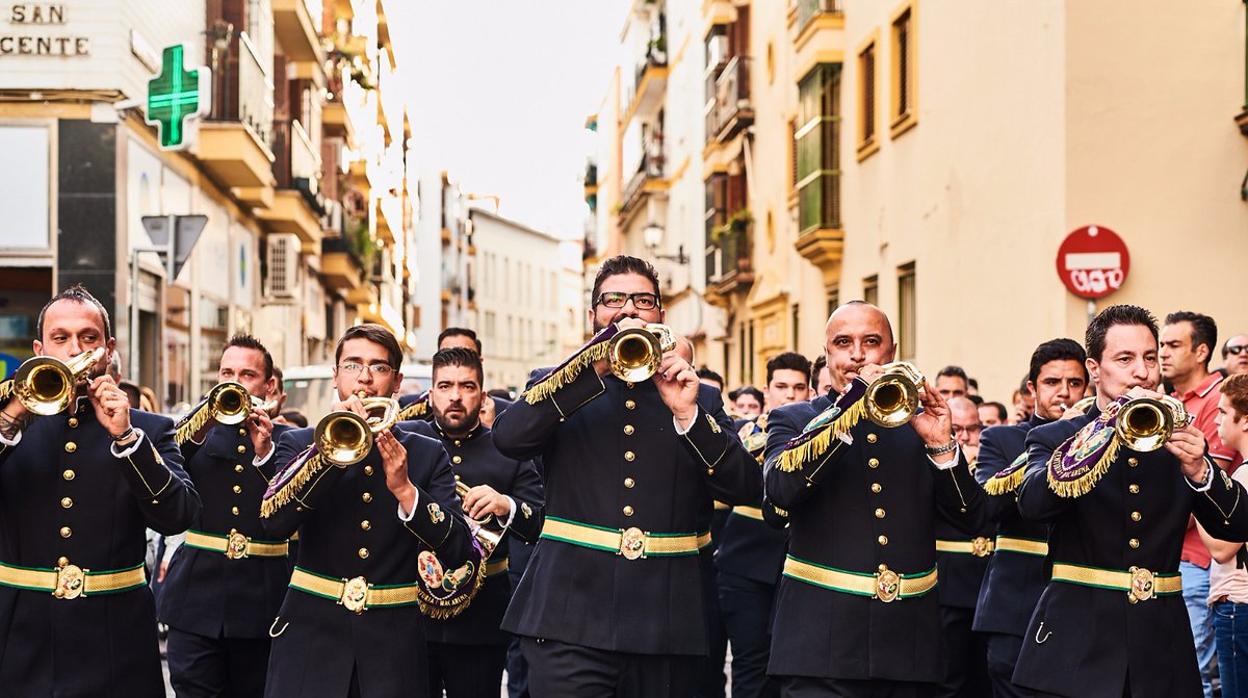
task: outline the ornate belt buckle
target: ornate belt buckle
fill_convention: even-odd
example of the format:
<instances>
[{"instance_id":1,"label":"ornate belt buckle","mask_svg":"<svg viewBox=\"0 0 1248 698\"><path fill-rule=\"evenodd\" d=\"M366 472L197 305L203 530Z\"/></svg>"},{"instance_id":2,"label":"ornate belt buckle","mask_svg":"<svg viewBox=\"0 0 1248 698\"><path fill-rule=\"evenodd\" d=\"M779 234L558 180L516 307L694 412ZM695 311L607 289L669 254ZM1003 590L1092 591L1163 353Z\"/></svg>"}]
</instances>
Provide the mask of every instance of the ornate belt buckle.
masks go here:
<instances>
[{"instance_id":1,"label":"ornate belt buckle","mask_svg":"<svg viewBox=\"0 0 1248 698\"><path fill-rule=\"evenodd\" d=\"M901 578L897 573L891 570L885 565L880 565L880 570L876 573L874 588L876 598L885 603L889 603L899 598Z\"/></svg>"},{"instance_id":2,"label":"ornate belt buckle","mask_svg":"<svg viewBox=\"0 0 1248 698\"><path fill-rule=\"evenodd\" d=\"M357 614L361 614L365 610L369 586L364 577L359 576L343 580L343 588L339 603L348 610Z\"/></svg>"},{"instance_id":3,"label":"ornate belt buckle","mask_svg":"<svg viewBox=\"0 0 1248 698\"><path fill-rule=\"evenodd\" d=\"M56 581L53 596L58 599L74 599L83 595L85 588L86 571L76 565L68 564L56 569Z\"/></svg>"},{"instance_id":4,"label":"ornate belt buckle","mask_svg":"<svg viewBox=\"0 0 1248 698\"><path fill-rule=\"evenodd\" d=\"M246 536L232 528L227 537L227 541L225 553L226 557L230 559L241 559L247 557L248 553L249 542Z\"/></svg>"},{"instance_id":5,"label":"ornate belt buckle","mask_svg":"<svg viewBox=\"0 0 1248 698\"><path fill-rule=\"evenodd\" d=\"M977 537L971 540L972 554L976 557L985 557L992 553L990 538L982 537Z\"/></svg>"},{"instance_id":6,"label":"ornate belt buckle","mask_svg":"<svg viewBox=\"0 0 1248 698\"><path fill-rule=\"evenodd\" d=\"M1129 570L1131 577L1130 588L1128 592L1128 599L1130 603L1137 603L1141 601L1146 601L1153 598L1155 593L1155 580L1154 575L1149 569L1132 566Z\"/></svg>"},{"instance_id":7,"label":"ornate belt buckle","mask_svg":"<svg viewBox=\"0 0 1248 698\"><path fill-rule=\"evenodd\" d=\"M622 531L619 552L625 559L634 560L644 557L645 553L645 535L639 528L631 527Z\"/></svg>"}]
</instances>

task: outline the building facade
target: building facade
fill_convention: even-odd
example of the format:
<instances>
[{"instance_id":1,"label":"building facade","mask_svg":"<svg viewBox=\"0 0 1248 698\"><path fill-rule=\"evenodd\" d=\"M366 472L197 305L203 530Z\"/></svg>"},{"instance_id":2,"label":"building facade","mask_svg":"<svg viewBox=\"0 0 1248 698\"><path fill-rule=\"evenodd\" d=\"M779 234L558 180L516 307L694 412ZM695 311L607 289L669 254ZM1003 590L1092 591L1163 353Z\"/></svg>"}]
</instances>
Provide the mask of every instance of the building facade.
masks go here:
<instances>
[{"instance_id":1,"label":"building facade","mask_svg":"<svg viewBox=\"0 0 1248 698\"><path fill-rule=\"evenodd\" d=\"M0 143L10 163L0 200L11 221L0 235L0 282L6 302L0 309L0 351L16 362L29 354L37 311L54 291L81 281L110 309L126 376L155 388L167 411L194 401L213 383L221 347L232 332L252 332L268 344L280 366L332 361L333 340L348 325L364 319L384 322L408 347L416 343L404 307L415 280L413 206L408 185L406 144L410 131L399 91L383 5L375 0L201 0L183 4L175 14L156 0L83 0L50 5L22 4L9 8L3 33L16 37L17 51L0 51ZM155 128L145 122L148 82L160 72L162 47L183 44L185 68L210 67L212 108L196 126L191 146L182 152L160 149ZM208 222L179 276L171 280L154 254L142 218L202 214Z\"/></svg>"},{"instance_id":2,"label":"building facade","mask_svg":"<svg viewBox=\"0 0 1248 698\"><path fill-rule=\"evenodd\" d=\"M1184 8L1163 3L994 3L987 0L937 6L913 0L797 0L781 3L706 0L700 9L706 87L696 94L668 90L665 104L703 102L704 259L688 265L705 283L705 299L724 312L722 330L699 360L726 374L730 385L762 382L765 359L784 349L818 354L829 309L860 297L877 303L893 318L901 357L932 373L947 363L962 364L991 398L1006 399L1025 371L1026 356L1037 343L1056 336L1082 337L1089 312L1119 301L1142 304L1160 315L1183 308L1212 314L1227 335L1248 329L1248 313L1222 288L1248 254L1248 80L1243 63L1248 6L1235 2ZM1120 290L1091 306L1066 291L1054 269L1058 246L1068 233L1087 224L1116 230L1130 248L1130 274ZM612 181L625 137L598 113L596 244L603 250L643 250L601 210L623 180ZM1154 52L1162 44L1202 46L1158 64ZM692 2L644 3L673 16ZM612 86L603 110L611 113Z\"/></svg>"}]
</instances>

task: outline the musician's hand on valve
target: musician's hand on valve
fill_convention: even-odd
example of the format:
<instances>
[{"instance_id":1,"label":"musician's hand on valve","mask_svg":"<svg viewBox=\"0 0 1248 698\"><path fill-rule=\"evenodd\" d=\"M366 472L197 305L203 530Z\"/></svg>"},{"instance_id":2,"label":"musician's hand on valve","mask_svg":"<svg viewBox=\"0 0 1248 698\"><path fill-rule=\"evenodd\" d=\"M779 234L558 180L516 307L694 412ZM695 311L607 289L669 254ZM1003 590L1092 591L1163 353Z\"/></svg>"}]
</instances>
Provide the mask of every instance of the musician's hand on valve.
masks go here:
<instances>
[{"instance_id":1,"label":"musician's hand on valve","mask_svg":"<svg viewBox=\"0 0 1248 698\"><path fill-rule=\"evenodd\" d=\"M884 370L883 366L876 364L867 364L856 370L856 376L868 384L872 383L878 377L883 374ZM855 372L851 371L850 373L851 377Z\"/></svg>"},{"instance_id":2,"label":"musician's hand on valve","mask_svg":"<svg viewBox=\"0 0 1248 698\"><path fill-rule=\"evenodd\" d=\"M250 416L247 421L247 427L249 435L256 457L263 458L269 453L273 446L272 441L273 424L268 414L262 410L253 407Z\"/></svg>"},{"instance_id":3,"label":"musician's hand on valve","mask_svg":"<svg viewBox=\"0 0 1248 698\"><path fill-rule=\"evenodd\" d=\"M405 512L411 512L415 506L416 494L416 487L411 483L408 473L406 448L398 440L390 429L377 434L374 443L374 447L380 454L385 475L387 487L399 502Z\"/></svg>"},{"instance_id":4,"label":"musician's hand on valve","mask_svg":"<svg viewBox=\"0 0 1248 698\"><path fill-rule=\"evenodd\" d=\"M1165 444L1165 448L1179 460L1183 474L1190 480L1197 483L1204 483L1208 475L1206 471L1208 464L1205 458L1206 446L1206 441L1202 431L1190 424L1181 429L1175 429L1170 438Z\"/></svg>"},{"instance_id":5,"label":"musician's hand on valve","mask_svg":"<svg viewBox=\"0 0 1248 698\"><path fill-rule=\"evenodd\" d=\"M661 398L676 418L682 429L687 429L697 414L697 398L700 382L692 366L682 357L674 351L669 351L664 356L653 378Z\"/></svg>"},{"instance_id":6,"label":"musician's hand on valve","mask_svg":"<svg viewBox=\"0 0 1248 698\"><path fill-rule=\"evenodd\" d=\"M97 420L114 439L126 432L131 426L129 413L130 407L129 398L110 375L103 375L95 378L92 382L89 389L89 395Z\"/></svg>"},{"instance_id":7,"label":"musician's hand on valve","mask_svg":"<svg viewBox=\"0 0 1248 698\"><path fill-rule=\"evenodd\" d=\"M911 424L921 438L929 449L947 445L953 439L951 415L947 402L931 384L925 381L920 397L924 409L913 417ZM940 463L947 462L956 456L956 451L935 457L936 461Z\"/></svg>"},{"instance_id":8,"label":"musician's hand on valve","mask_svg":"<svg viewBox=\"0 0 1248 698\"><path fill-rule=\"evenodd\" d=\"M333 403L330 410L337 411L348 411L356 414L367 420L369 415L359 395L353 393L343 400Z\"/></svg>"},{"instance_id":9,"label":"musician's hand on valve","mask_svg":"<svg viewBox=\"0 0 1248 698\"><path fill-rule=\"evenodd\" d=\"M475 520L479 520L489 515L493 515L501 521L506 519L511 514L511 504L509 499L488 485L478 485L470 489L463 499L462 508L469 517Z\"/></svg>"}]
</instances>

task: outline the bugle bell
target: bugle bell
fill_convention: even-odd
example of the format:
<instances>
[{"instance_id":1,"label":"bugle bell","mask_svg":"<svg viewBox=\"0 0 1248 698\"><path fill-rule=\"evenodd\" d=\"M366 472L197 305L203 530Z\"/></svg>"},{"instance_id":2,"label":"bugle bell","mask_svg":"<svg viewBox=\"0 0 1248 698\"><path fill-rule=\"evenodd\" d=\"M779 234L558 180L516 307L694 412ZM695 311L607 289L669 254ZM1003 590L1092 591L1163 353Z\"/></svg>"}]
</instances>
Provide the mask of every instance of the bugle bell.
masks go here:
<instances>
[{"instance_id":1,"label":"bugle bell","mask_svg":"<svg viewBox=\"0 0 1248 698\"><path fill-rule=\"evenodd\" d=\"M883 372L870 383L863 398L867 419L884 428L894 428L908 423L917 412L920 402L919 394L925 378L913 365L906 362L895 362L883 366Z\"/></svg>"},{"instance_id":2,"label":"bugle bell","mask_svg":"<svg viewBox=\"0 0 1248 698\"><path fill-rule=\"evenodd\" d=\"M1191 417L1187 412L1181 401L1169 396L1141 397L1128 400L1120 409L1115 422L1115 430L1120 440L1128 447L1137 452L1150 452L1161 448L1170 438L1174 431L1186 427L1191 421Z\"/></svg>"},{"instance_id":3,"label":"bugle bell","mask_svg":"<svg viewBox=\"0 0 1248 698\"><path fill-rule=\"evenodd\" d=\"M314 431L314 442L320 454L331 463L344 467L359 462L371 451L376 435L393 427L396 422L399 410L398 401L387 397L371 397L362 399L364 408L369 414L367 419L351 411L342 410L331 412L319 421Z\"/></svg>"},{"instance_id":4,"label":"bugle bell","mask_svg":"<svg viewBox=\"0 0 1248 698\"><path fill-rule=\"evenodd\" d=\"M236 382L228 381L217 384L210 392L206 407L210 410L216 422L225 425L232 425L241 423L247 419L253 407L266 412L274 406L273 402L264 400L251 394L244 386Z\"/></svg>"},{"instance_id":5,"label":"bugle bell","mask_svg":"<svg viewBox=\"0 0 1248 698\"><path fill-rule=\"evenodd\" d=\"M630 328L619 331L610 341L609 350L609 362L612 373L623 381L634 383L639 383L648 379L657 371L664 353L675 348L675 337L668 326L656 323L649 323L643 328Z\"/></svg>"},{"instance_id":6,"label":"bugle bell","mask_svg":"<svg viewBox=\"0 0 1248 698\"><path fill-rule=\"evenodd\" d=\"M470 527L474 536L485 552L485 558L489 557L501 542L503 531L500 523L494 515L487 515L479 519L473 519L464 508L464 517L470 522ZM456 494L461 498L461 502L472 488L456 478L455 488ZM497 525L497 530L493 527Z\"/></svg>"},{"instance_id":7,"label":"bugle bell","mask_svg":"<svg viewBox=\"0 0 1248 698\"><path fill-rule=\"evenodd\" d=\"M98 347L92 350L81 353L65 362L50 356L36 356L22 363L14 376L15 393L17 398L28 411L43 416L59 414L67 408L74 394L75 385L107 354L105 347Z\"/></svg>"}]
</instances>

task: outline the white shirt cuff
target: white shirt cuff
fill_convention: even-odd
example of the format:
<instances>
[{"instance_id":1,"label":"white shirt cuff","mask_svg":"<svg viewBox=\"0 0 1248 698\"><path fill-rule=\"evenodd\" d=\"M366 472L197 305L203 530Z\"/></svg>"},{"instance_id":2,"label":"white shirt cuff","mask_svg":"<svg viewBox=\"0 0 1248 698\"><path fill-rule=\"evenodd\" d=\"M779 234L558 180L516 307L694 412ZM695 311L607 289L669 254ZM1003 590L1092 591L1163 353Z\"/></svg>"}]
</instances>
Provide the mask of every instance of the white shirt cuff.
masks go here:
<instances>
[{"instance_id":1,"label":"white shirt cuff","mask_svg":"<svg viewBox=\"0 0 1248 698\"><path fill-rule=\"evenodd\" d=\"M514 518L517 508L516 502L512 497L504 495L505 499L509 502L510 511L505 521L502 525L505 528L509 528Z\"/></svg>"},{"instance_id":2,"label":"white shirt cuff","mask_svg":"<svg viewBox=\"0 0 1248 698\"><path fill-rule=\"evenodd\" d=\"M953 458L946 463L937 463L931 455L927 455L928 460L939 470L949 470L958 465L961 459L961 448L959 443L953 452Z\"/></svg>"},{"instance_id":3,"label":"white shirt cuff","mask_svg":"<svg viewBox=\"0 0 1248 698\"><path fill-rule=\"evenodd\" d=\"M136 427L132 431L139 437L122 451L117 450L118 445L114 440L110 447L110 451L114 457L119 459L127 457L135 453L139 446L144 441L145 433L140 429Z\"/></svg>"},{"instance_id":4,"label":"white shirt cuff","mask_svg":"<svg viewBox=\"0 0 1248 698\"><path fill-rule=\"evenodd\" d=\"M169 563L177 549L181 547L185 539L185 533L165 537L165 547L162 558L162 562Z\"/></svg>"},{"instance_id":5,"label":"white shirt cuff","mask_svg":"<svg viewBox=\"0 0 1248 698\"><path fill-rule=\"evenodd\" d=\"M407 523L413 519L419 500L419 490L416 490L413 502L412 512L405 512L401 501L397 506L398 517L402 522Z\"/></svg>"},{"instance_id":6,"label":"white shirt cuff","mask_svg":"<svg viewBox=\"0 0 1248 698\"><path fill-rule=\"evenodd\" d=\"M1205 481L1202 485L1198 485L1188 478L1184 476L1184 481L1196 492L1206 492L1211 488L1214 478L1214 471L1217 467L1209 458L1205 458L1207 468Z\"/></svg>"},{"instance_id":7,"label":"white shirt cuff","mask_svg":"<svg viewBox=\"0 0 1248 698\"><path fill-rule=\"evenodd\" d=\"M262 458L258 456L254 457L252 462L254 466L262 466L268 462L272 457L276 450L276 445L273 444L266 455Z\"/></svg>"},{"instance_id":8,"label":"white shirt cuff","mask_svg":"<svg viewBox=\"0 0 1248 698\"><path fill-rule=\"evenodd\" d=\"M688 426L684 428L681 427L677 418L673 414L673 422L677 435L683 436L691 430L700 415L700 407L695 405L695 413Z\"/></svg>"},{"instance_id":9,"label":"white shirt cuff","mask_svg":"<svg viewBox=\"0 0 1248 698\"><path fill-rule=\"evenodd\" d=\"M3 436L3 434L0 434L0 445L3 445L7 447L15 447L20 443L22 435L22 431L20 430L14 433L13 439L8 439Z\"/></svg>"}]
</instances>

